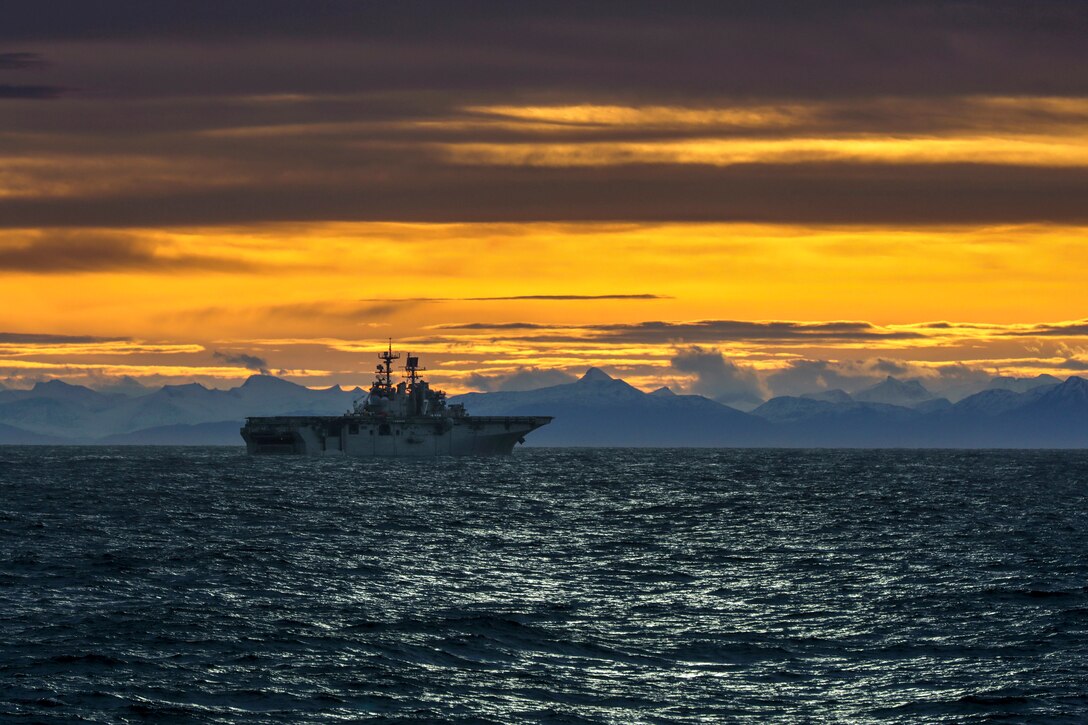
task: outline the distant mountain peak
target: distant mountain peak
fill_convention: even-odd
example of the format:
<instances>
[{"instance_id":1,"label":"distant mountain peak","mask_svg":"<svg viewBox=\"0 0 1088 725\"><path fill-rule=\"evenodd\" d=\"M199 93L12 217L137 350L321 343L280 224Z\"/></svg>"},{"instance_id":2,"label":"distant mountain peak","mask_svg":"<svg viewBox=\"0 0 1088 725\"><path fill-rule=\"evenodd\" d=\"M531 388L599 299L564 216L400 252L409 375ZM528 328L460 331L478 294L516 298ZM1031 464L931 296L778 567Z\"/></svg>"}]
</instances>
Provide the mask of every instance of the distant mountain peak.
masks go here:
<instances>
[{"instance_id":1,"label":"distant mountain peak","mask_svg":"<svg viewBox=\"0 0 1088 725\"><path fill-rule=\"evenodd\" d=\"M900 389L907 389L922 390L928 392L919 380L901 380L889 374L883 382L878 385L893 387Z\"/></svg>"},{"instance_id":2,"label":"distant mountain peak","mask_svg":"<svg viewBox=\"0 0 1088 725\"><path fill-rule=\"evenodd\" d=\"M74 385L59 379L53 379L46 381L40 381L35 383L29 394L49 398L75 400L88 400L100 397L96 391L80 385Z\"/></svg>"},{"instance_id":3,"label":"distant mountain peak","mask_svg":"<svg viewBox=\"0 0 1088 725\"><path fill-rule=\"evenodd\" d=\"M848 403L853 402L853 398L843 390L835 388L823 391L804 394L800 396L803 399L822 401L836 403Z\"/></svg>"},{"instance_id":4,"label":"distant mountain peak","mask_svg":"<svg viewBox=\"0 0 1088 725\"><path fill-rule=\"evenodd\" d=\"M663 386L651 392L650 395L659 396L671 396L675 397L677 395L667 386Z\"/></svg>"},{"instance_id":5,"label":"distant mountain peak","mask_svg":"<svg viewBox=\"0 0 1088 725\"><path fill-rule=\"evenodd\" d=\"M121 376L99 380L88 387L100 393L107 394L119 394L131 397L144 395L153 392L153 389L140 382L140 380L130 375Z\"/></svg>"},{"instance_id":6,"label":"distant mountain peak","mask_svg":"<svg viewBox=\"0 0 1088 725\"><path fill-rule=\"evenodd\" d=\"M52 379L45 381L37 381L32 388L33 391L38 392L53 390L65 390L79 388L83 386L76 386L59 379Z\"/></svg>"},{"instance_id":7,"label":"distant mountain peak","mask_svg":"<svg viewBox=\"0 0 1088 725\"><path fill-rule=\"evenodd\" d=\"M1050 394L1066 397L1075 396L1082 399L1088 398L1088 379L1078 376L1069 376L1063 383L1049 388Z\"/></svg>"},{"instance_id":8,"label":"distant mountain peak","mask_svg":"<svg viewBox=\"0 0 1088 725\"><path fill-rule=\"evenodd\" d=\"M209 392L209 388L197 382L171 385L164 385L159 392L166 395L174 395L195 392Z\"/></svg>"},{"instance_id":9,"label":"distant mountain peak","mask_svg":"<svg viewBox=\"0 0 1088 725\"><path fill-rule=\"evenodd\" d=\"M614 379L598 367L590 367L580 379L579 382L595 382L610 381Z\"/></svg>"},{"instance_id":10,"label":"distant mountain peak","mask_svg":"<svg viewBox=\"0 0 1088 725\"><path fill-rule=\"evenodd\" d=\"M1050 374L1043 373L1031 378L1020 378L1009 376L996 376L992 378L988 386L989 389L1006 389L1018 392L1024 392L1039 387L1060 384L1063 380Z\"/></svg>"},{"instance_id":11,"label":"distant mountain peak","mask_svg":"<svg viewBox=\"0 0 1088 725\"><path fill-rule=\"evenodd\" d=\"M294 383L275 376L262 374L254 374L247 378L240 387L245 388L282 386L301 387Z\"/></svg>"},{"instance_id":12,"label":"distant mountain peak","mask_svg":"<svg viewBox=\"0 0 1088 725\"><path fill-rule=\"evenodd\" d=\"M910 406L932 399L936 397L917 380L902 381L889 374L884 381L854 394L853 397L856 401Z\"/></svg>"}]
</instances>

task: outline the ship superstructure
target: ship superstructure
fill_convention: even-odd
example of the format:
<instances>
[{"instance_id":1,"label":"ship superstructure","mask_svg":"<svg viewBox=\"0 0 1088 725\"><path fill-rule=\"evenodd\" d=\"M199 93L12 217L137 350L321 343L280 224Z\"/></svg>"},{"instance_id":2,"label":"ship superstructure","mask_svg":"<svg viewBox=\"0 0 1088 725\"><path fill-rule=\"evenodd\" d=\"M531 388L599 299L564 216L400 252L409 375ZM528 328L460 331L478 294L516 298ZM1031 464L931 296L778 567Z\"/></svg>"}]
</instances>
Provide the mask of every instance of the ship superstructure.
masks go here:
<instances>
[{"instance_id":1,"label":"ship superstructure","mask_svg":"<svg viewBox=\"0 0 1088 725\"><path fill-rule=\"evenodd\" d=\"M509 454L517 443L525 441L523 436L553 420L548 416L471 416L458 404L448 404L444 391L432 389L420 374L419 358L410 354L405 356L404 379L394 384L394 362L402 357L389 349L380 353L375 379L367 395L355 404L352 410L340 416L293 416L249 417L240 432L250 454L289 454L369 457L373 456L420 457L447 455L484 455Z\"/></svg>"}]
</instances>

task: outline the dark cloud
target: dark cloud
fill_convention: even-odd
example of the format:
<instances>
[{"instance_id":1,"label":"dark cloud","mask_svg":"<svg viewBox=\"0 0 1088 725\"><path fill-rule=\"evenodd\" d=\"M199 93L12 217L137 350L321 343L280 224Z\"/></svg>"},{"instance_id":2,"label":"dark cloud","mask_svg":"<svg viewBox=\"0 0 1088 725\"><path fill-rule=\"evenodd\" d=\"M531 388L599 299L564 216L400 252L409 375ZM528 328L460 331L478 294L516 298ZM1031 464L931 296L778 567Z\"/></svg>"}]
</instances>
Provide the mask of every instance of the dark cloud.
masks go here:
<instances>
[{"instance_id":1,"label":"dark cloud","mask_svg":"<svg viewBox=\"0 0 1088 725\"><path fill-rule=\"evenodd\" d=\"M959 1L887 0L878 8L859 0L845 0L832 4L801 0L782 0L771 5L759 0L738 0L725 4L711 0L688 0L671 4L666 10L651 0L606 0L590 3L573 0L554 0L545 6L489 0L464 0L453 6L434 0L403 0L394 4L360 4L352 0L312 0L301 7L296 0L235 0L227 6L213 0L151 4L138 0L101 0L91 5L82 0L41 0L36 4L10 8L0 37L93 39L135 37L215 37L304 35L324 38L342 36L453 37L472 29L505 27L513 34L547 18L560 23L626 20L638 26L667 25L674 21L713 23L757 21L785 25L825 21L835 23L858 15L881 19L893 26L892 17L910 15L920 20L940 16L964 31L973 27L1016 28L1026 23L1041 30L1062 30L1072 18L1084 16L1077 4L1052 0L1033 2L1029 8L1013 0L989 0L985 3Z\"/></svg>"},{"instance_id":2,"label":"dark cloud","mask_svg":"<svg viewBox=\"0 0 1088 725\"><path fill-rule=\"evenodd\" d=\"M610 336L622 336L636 339L643 334L652 337L663 335L685 340L701 339L706 340L776 340L781 341L850 340L913 339L923 337L917 333L906 331L888 331L862 321L834 321L810 323L786 321L754 322L727 320L708 320L685 323L663 322L657 321L632 324L601 325L594 328Z\"/></svg>"},{"instance_id":3,"label":"dark cloud","mask_svg":"<svg viewBox=\"0 0 1088 725\"><path fill-rule=\"evenodd\" d=\"M1039 324L1025 330L1010 330L1010 336L1035 337L1073 337L1088 336L1088 319L1075 322L1052 324Z\"/></svg>"},{"instance_id":4,"label":"dark cloud","mask_svg":"<svg viewBox=\"0 0 1088 725\"><path fill-rule=\"evenodd\" d=\"M826 360L796 360L791 362L784 368L765 375L765 383L774 396L790 395L795 396L835 389L855 391L873 384L884 378L889 373L868 370L862 363L845 364Z\"/></svg>"},{"instance_id":5,"label":"dark cloud","mask_svg":"<svg viewBox=\"0 0 1088 725\"><path fill-rule=\"evenodd\" d=\"M872 362L872 369L875 373L895 376L908 375L911 369L909 365L897 360L879 359Z\"/></svg>"},{"instance_id":6,"label":"dark cloud","mask_svg":"<svg viewBox=\"0 0 1088 725\"><path fill-rule=\"evenodd\" d=\"M133 236L71 231L51 231L22 236L10 241L0 240L0 270L41 274L138 270L167 272L185 270L222 271L250 270L251 266L241 261L196 254L170 255L157 248L155 244Z\"/></svg>"},{"instance_id":7,"label":"dark cloud","mask_svg":"<svg viewBox=\"0 0 1088 725\"><path fill-rule=\"evenodd\" d=\"M22 333L0 332L0 344L81 344L107 342L118 342L127 341L127 338L96 337L79 335L75 336L35 333Z\"/></svg>"},{"instance_id":8,"label":"dark cloud","mask_svg":"<svg viewBox=\"0 0 1088 725\"><path fill-rule=\"evenodd\" d=\"M651 294L603 294L601 295L525 295L502 297L473 297L461 298L465 301L501 301L524 300L549 301L581 301L604 300L646 300L671 299L666 296Z\"/></svg>"},{"instance_id":9,"label":"dark cloud","mask_svg":"<svg viewBox=\"0 0 1088 725\"><path fill-rule=\"evenodd\" d=\"M480 124L489 117L464 109L497 104L610 103L721 108L817 101L822 108L790 119L789 133L814 136L932 134L953 129L993 132L993 117L974 106L979 95L1088 95L1088 4L1053 0L837 2L556 2L361 3L344 0L152 3L141 0L44 0L4 9L0 40L15 51L0 54L0 71L34 69L36 85L0 85L0 99L52 99L49 103L7 103L0 124L0 153L35 156L63 170L69 156L119 160L103 166L104 182L126 174L125 155L161 158L169 172L145 185L137 176L53 196L48 193L0 196L0 227L202 225L281 221L739 221L846 224L1086 223L1088 170L968 164L921 165L786 163L717 167L661 163L597 168L525 168L452 164L433 143L685 139L699 136L775 138L786 133L774 127L604 127L529 129ZM1083 109L1013 104L1004 110L1001 131L1085 125ZM416 123L451 118L456 124Z\"/></svg>"},{"instance_id":10,"label":"dark cloud","mask_svg":"<svg viewBox=\"0 0 1088 725\"><path fill-rule=\"evenodd\" d=\"M1079 371L1088 370L1088 359L1075 357L1066 357L1058 359L1044 358L1024 358L996 361L991 365L1001 376L1003 370L1010 367L1029 367L1034 369L1071 370Z\"/></svg>"},{"instance_id":11,"label":"dark cloud","mask_svg":"<svg viewBox=\"0 0 1088 725\"><path fill-rule=\"evenodd\" d=\"M233 365L260 372L263 375L270 375L269 365L266 359L255 355L244 353L230 353L218 351L213 351L213 357L228 364Z\"/></svg>"},{"instance_id":12,"label":"dark cloud","mask_svg":"<svg viewBox=\"0 0 1088 725\"><path fill-rule=\"evenodd\" d=\"M57 86L33 85L20 85L0 84L0 99L12 99L45 100L58 98L64 93L65 89Z\"/></svg>"},{"instance_id":13,"label":"dark cloud","mask_svg":"<svg viewBox=\"0 0 1088 725\"><path fill-rule=\"evenodd\" d=\"M0 99L46 100L58 98L69 89L54 85L33 85L0 83ZM38 70L47 68L48 64L40 54L31 52L0 52L0 71Z\"/></svg>"},{"instance_id":14,"label":"dark cloud","mask_svg":"<svg viewBox=\"0 0 1088 725\"><path fill-rule=\"evenodd\" d=\"M358 322L366 318L383 317L398 312L403 312L405 308L414 305L416 301L404 300L389 302L383 301L374 303L356 304L333 301L325 301L309 303L295 303L269 306L260 309L258 313L270 319L281 317L301 317L317 319L343 320L349 322ZM216 315L230 312L222 308L213 308Z\"/></svg>"},{"instance_id":15,"label":"dark cloud","mask_svg":"<svg viewBox=\"0 0 1088 725\"><path fill-rule=\"evenodd\" d=\"M938 365L921 365L911 361L880 358L859 360L817 360L807 359L790 361L785 367L762 375L764 384L773 396L796 396L836 389L854 393L882 382L889 376L902 380L918 380L932 393L956 400L984 389L992 380L992 373L983 367L977 367L957 362ZM1038 360L1024 359L1023 364L1038 367Z\"/></svg>"},{"instance_id":16,"label":"dark cloud","mask_svg":"<svg viewBox=\"0 0 1088 725\"><path fill-rule=\"evenodd\" d=\"M473 374L466 379L465 383L469 388L486 392L503 391L516 391L529 390L574 382L577 378L561 370L532 368L532 367L518 369L514 373L498 375Z\"/></svg>"},{"instance_id":17,"label":"dark cloud","mask_svg":"<svg viewBox=\"0 0 1088 725\"><path fill-rule=\"evenodd\" d=\"M672 299L668 297L652 294L604 294L602 295L527 295L476 297L427 297L405 298L374 298L360 300L366 302L412 303L423 302L476 301L582 301L607 300L647 300Z\"/></svg>"},{"instance_id":18,"label":"dark cloud","mask_svg":"<svg viewBox=\"0 0 1088 725\"><path fill-rule=\"evenodd\" d=\"M671 360L672 369L683 374L694 375L694 382L690 385L691 392L709 397L727 405L750 408L762 402L764 397L757 375L751 370L743 369L724 357L720 351L693 346L686 349L679 350Z\"/></svg>"},{"instance_id":19,"label":"dark cloud","mask_svg":"<svg viewBox=\"0 0 1088 725\"><path fill-rule=\"evenodd\" d=\"M42 68L46 67L47 63L40 54L28 52L0 52L0 70L20 70Z\"/></svg>"},{"instance_id":20,"label":"dark cloud","mask_svg":"<svg viewBox=\"0 0 1088 725\"><path fill-rule=\"evenodd\" d=\"M453 323L436 325L434 329L447 330L464 330L468 331L477 330L491 331L496 330L533 330L556 331L566 329L561 326L550 325L542 323L513 322L507 323Z\"/></svg>"},{"instance_id":21,"label":"dark cloud","mask_svg":"<svg viewBox=\"0 0 1088 725\"><path fill-rule=\"evenodd\" d=\"M463 88L513 91L560 88L587 91L645 90L753 95L978 92L1080 92L1088 86L1083 38L1088 27L1088 13L1082 3L1059 0L969 2L932 0L822 3L803 0L764 2L582 2L559 0L547 3L433 2L363 3L344 1L238 0L230 2L151 3L127 0L88 3L81 0L45 0L6 9L0 40L21 44L84 41L165 45L161 40L194 45L193 59L205 50L197 45L260 43L272 49L288 40L311 45L311 66L320 65L322 50L339 43L372 52L349 73L329 74L308 83L377 89ZM307 69L288 67L283 74L267 74L250 82L297 89ZM225 83L238 73L226 67Z\"/></svg>"},{"instance_id":22,"label":"dark cloud","mask_svg":"<svg viewBox=\"0 0 1088 725\"><path fill-rule=\"evenodd\" d=\"M853 377L843 376L830 362L823 360L798 360L790 362L784 369L766 375L766 383L773 396L795 396L828 390L853 388L856 381Z\"/></svg>"},{"instance_id":23,"label":"dark cloud","mask_svg":"<svg viewBox=\"0 0 1088 725\"><path fill-rule=\"evenodd\" d=\"M451 330L507 331L511 330L548 332L553 334L534 335L533 339L544 341L588 341L618 343L680 343L691 344L753 341L814 343L841 341L870 341L924 338L922 334L911 331L889 331L861 321L835 321L810 323L785 321L754 322L727 320L706 320L690 322L651 321L629 324L597 324L570 326L522 322L500 323L463 323L439 325L434 329Z\"/></svg>"},{"instance_id":24,"label":"dark cloud","mask_svg":"<svg viewBox=\"0 0 1088 725\"><path fill-rule=\"evenodd\" d=\"M78 106L79 118L69 116L68 107L44 106L4 118L2 128L14 133L59 132L20 138L21 147L45 153L72 146L99 153L156 152L166 155L192 155L207 151L229 159L315 165L340 171L368 164L434 164L433 154L421 152L420 144L455 143L527 143L644 142L714 138L774 139L782 137L821 138L858 134L868 137L930 136L953 132L1015 132L1037 134L1047 131L1077 132L1088 120L1088 107L1034 99L996 101L984 98L864 98L808 100L717 97L703 100L679 97L635 98L550 96L546 98L475 96L444 92L255 96L246 95L198 96L146 99L111 98L108 104L88 98L72 99L72 110ZM553 119L546 124L531 124L499 111L510 103L630 103L637 107L648 102L680 105L689 111L732 111L738 118L726 115L693 123L646 114L638 123L611 124ZM761 124L742 121L745 113L772 113L777 119Z\"/></svg>"},{"instance_id":25,"label":"dark cloud","mask_svg":"<svg viewBox=\"0 0 1088 725\"><path fill-rule=\"evenodd\" d=\"M296 323L305 322L309 328L317 321L347 326L351 329L369 320L382 320L395 313L399 313L417 303L413 302L378 303L357 303L332 300L313 302L290 303L249 307L228 307L216 305L188 310L182 313L170 313L158 318L164 322L176 320L179 315L183 318L201 320L214 320L227 316L262 322Z\"/></svg>"},{"instance_id":26,"label":"dark cloud","mask_svg":"<svg viewBox=\"0 0 1088 725\"><path fill-rule=\"evenodd\" d=\"M954 323L945 321L924 323L914 326L921 329L944 330L956 331L961 330L986 332L1003 337L1073 337L1088 336L1088 320L1074 320L1065 322L1051 323L1044 323L1022 326L1005 326L976 323Z\"/></svg>"},{"instance_id":27,"label":"dark cloud","mask_svg":"<svg viewBox=\"0 0 1088 725\"><path fill-rule=\"evenodd\" d=\"M129 191L97 196L54 198L0 198L0 225L9 228L52 226L144 227L282 221L528 222L533 221L744 221L777 223L896 224L900 225L1043 222L1088 223L1088 205L1083 204L1083 189L1088 187L1088 168L1049 169L968 164L905 166L811 164L794 166L766 165L717 167L654 165L583 169L463 168L454 173L442 167L391 168L383 181L378 174L348 182L255 180L243 186L203 190Z\"/></svg>"}]
</instances>

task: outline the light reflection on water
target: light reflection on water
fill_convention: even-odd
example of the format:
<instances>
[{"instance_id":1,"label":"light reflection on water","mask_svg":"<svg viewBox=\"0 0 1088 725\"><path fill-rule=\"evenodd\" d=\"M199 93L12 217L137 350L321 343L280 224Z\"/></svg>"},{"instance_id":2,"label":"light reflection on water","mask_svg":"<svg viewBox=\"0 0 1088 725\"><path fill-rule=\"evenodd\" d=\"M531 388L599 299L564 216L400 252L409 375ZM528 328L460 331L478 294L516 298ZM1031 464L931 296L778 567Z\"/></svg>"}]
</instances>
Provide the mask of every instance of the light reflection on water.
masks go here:
<instances>
[{"instance_id":1,"label":"light reflection on water","mask_svg":"<svg viewBox=\"0 0 1088 725\"><path fill-rule=\"evenodd\" d=\"M44 721L150 719L293 722L382 717L436 721L699 722L720 720L881 721L1088 718L1088 454L1064 452L666 451L520 451L513 457L422 462L248 458L233 450L0 448L0 613L5 644L0 662L0 714Z\"/></svg>"}]
</instances>

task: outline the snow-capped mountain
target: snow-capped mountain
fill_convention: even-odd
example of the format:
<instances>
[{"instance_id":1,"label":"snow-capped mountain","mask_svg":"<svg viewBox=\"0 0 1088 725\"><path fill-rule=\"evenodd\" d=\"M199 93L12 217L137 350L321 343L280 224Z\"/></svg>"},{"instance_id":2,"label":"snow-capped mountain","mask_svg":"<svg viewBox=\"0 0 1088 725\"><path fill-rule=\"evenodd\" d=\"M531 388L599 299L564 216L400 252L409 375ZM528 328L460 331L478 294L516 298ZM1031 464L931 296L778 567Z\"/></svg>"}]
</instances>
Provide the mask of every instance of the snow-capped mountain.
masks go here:
<instances>
[{"instance_id":1,"label":"snow-capped mountain","mask_svg":"<svg viewBox=\"0 0 1088 725\"><path fill-rule=\"evenodd\" d=\"M889 379L853 397L839 390L801 397L777 397L748 414L698 395L682 395L665 388L646 393L593 367L577 381L530 390L463 394L450 400L464 404L471 415L554 415L555 420L529 438L529 446L671 446L1088 447L1088 380L1078 377L1028 387L1022 392L996 385L952 404L929 393L919 384ZM0 390L0 443L72 443L241 444L237 429L248 415L343 414L365 392L335 387L316 391L272 376L254 375L232 390L214 390L198 384L174 385L136 396L97 391L57 380L40 383L30 390ZM862 398L898 399L902 404L858 400Z\"/></svg>"}]
</instances>

